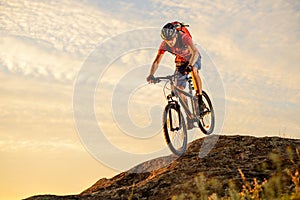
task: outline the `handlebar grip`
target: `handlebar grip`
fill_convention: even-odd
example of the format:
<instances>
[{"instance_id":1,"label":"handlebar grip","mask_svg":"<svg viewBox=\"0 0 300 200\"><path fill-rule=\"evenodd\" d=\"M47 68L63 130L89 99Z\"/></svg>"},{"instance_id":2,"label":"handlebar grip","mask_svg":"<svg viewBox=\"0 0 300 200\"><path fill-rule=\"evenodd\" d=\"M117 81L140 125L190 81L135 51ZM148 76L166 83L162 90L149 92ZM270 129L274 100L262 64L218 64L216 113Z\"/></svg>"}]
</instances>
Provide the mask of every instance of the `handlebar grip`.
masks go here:
<instances>
[{"instance_id":1,"label":"handlebar grip","mask_svg":"<svg viewBox=\"0 0 300 200\"><path fill-rule=\"evenodd\" d=\"M156 78L152 75L151 75L148 77L150 81L151 80L153 83L157 83L161 81L157 78Z\"/></svg>"},{"instance_id":2,"label":"handlebar grip","mask_svg":"<svg viewBox=\"0 0 300 200\"><path fill-rule=\"evenodd\" d=\"M161 80L157 78L153 77L152 81L154 82L152 83L159 83Z\"/></svg>"}]
</instances>

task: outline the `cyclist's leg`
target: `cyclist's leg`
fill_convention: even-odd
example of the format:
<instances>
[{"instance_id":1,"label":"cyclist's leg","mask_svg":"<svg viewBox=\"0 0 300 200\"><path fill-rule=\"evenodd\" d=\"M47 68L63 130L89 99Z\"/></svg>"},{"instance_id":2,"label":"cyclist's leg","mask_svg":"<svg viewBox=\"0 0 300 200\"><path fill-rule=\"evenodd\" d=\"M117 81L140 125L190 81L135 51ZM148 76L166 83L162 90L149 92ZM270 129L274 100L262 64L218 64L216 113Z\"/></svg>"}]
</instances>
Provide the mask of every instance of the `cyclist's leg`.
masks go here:
<instances>
[{"instance_id":1,"label":"cyclist's leg","mask_svg":"<svg viewBox=\"0 0 300 200\"><path fill-rule=\"evenodd\" d=\"M196 80L197 88L198 88L197 95L202 95L202 81L198 71L197 68L193 67L193 73Z\"/></svg>"},{"instance_id":2,"label":"cyclist's leg","mask_svg":"<svg viewBox=\"0 0 300 200\"><path fill-rule=\"evenodd\" d=\"M184 90L186 86L186 76L179 73L180 75L176 78L176 82L175 83L178 88L182 90ZM179 93L180 97L187 106L187 99L186 97L183 93Z\"/></svg>"},{"instance_id":3,"label":"cyclist's leg","mask_svg":"<svg viewBox=\"0 0 300 200\"><path fill-rule=\"evenodd\" d=\"M198 87L197 87L199 91L198 90L198 95L202 95L202 81L200 76L199 71L201 68L201 56L199 53L199 56L193 68L193 73L196 80L196 83Z\"/></svg>"},{"instance_id":4,"label":"cyclist's leg","mask_svg":"<svg viewBox=\"0 0 300 200\"><path fill-rule=\"evenodd\" d=\"M199 110L201 114L205 108L205 106L202 99L202 81L200 76L199 71L201 68L201 56L200 53L198 59L193 68L193 73L196 80L196 83L198 87L197 95L198 99L198 104L200 105Z\"/></svg>"}]
</instances>

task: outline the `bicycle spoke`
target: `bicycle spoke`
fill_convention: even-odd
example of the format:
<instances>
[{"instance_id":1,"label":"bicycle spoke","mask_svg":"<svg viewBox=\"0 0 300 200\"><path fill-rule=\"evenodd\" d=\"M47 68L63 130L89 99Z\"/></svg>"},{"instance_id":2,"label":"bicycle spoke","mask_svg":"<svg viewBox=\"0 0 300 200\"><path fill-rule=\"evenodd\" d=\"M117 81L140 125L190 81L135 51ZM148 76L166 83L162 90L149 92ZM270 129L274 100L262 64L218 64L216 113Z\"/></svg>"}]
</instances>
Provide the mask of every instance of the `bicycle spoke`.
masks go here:
<instances>
[{"instance_id":1,"label":"bicycle spoke","mask_svg":"<svg viewBox=\"0 0 300 200\"><path fill-rule=\"evenodd\" d=\"M172 139L174 146L176 149L180 149L182 145L184 137L177 131L172 134Z\"/></svg>"},{"instance_id":2,"label":"bicycle spoke","mask_svg":"<svg viewBox=\"0 0 300 200\"><path fill-rule=\"evenodd\" d=\"M171 130L171 135L172 133L170 140L171 138L172 143L176 149L179 149L182 145L183 139L182 141L182 136L180 136L180 132L178 130L174 130L173 133ZM180 127L179 122L179 118L178 114L175 110L171 109L172 122L172 126L170 126L174 128L172 129L178 129Z\"/></svg>"},{"instance_id":3,"label":"bicycle spoke","mask_svg":"<svg viewBox=\"0 0 300 200\"><path fill-rule=\"evenodd\" d=\"M164 131L166 140L172 152L177 155L181 155L185 151L187 143L187 138L185 126L181 123L185 122L181 120L182 116L180 110L174 104L170 104L166 106L165 113L165 122Z\"/></svg>"}]
</instances>

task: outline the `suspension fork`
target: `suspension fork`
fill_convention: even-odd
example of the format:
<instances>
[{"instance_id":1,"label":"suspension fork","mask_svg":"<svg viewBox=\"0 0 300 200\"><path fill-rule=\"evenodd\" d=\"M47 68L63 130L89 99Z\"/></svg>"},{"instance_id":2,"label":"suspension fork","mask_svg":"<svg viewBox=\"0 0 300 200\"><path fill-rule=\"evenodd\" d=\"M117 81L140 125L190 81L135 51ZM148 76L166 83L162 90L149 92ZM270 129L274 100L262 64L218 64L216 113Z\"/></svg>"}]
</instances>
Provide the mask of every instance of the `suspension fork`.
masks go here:
<instances>
[{"instance_id":1,"label":"suspension fork","mask_svg":"<svg viewBox=\"0 0 300 200\"><path fill-rule=\"evenodd\" d=\"M194 78L190 76L188 79L188 83L189 93L191 96L189 97L191 101L192 112L196 115L197 115L197 111L196 110L197 106L196 103L197 103L196 99L197 99L193 94L193 92L194 88L192 84L193 79Z\"/></svg>"},{"instance_id":2,"label":"suspension fork","mask_svg":"<svg viewBox=\"0 0 300 200\"><path fill-rule=\"evenodd\" d=\"M196 92L197 101L196 101L198 105L198 109L196 105L195 104L195 108L197 108L196 113L197 116L199 112L200 114L200 108L201 104L203 104L202 100L198 97L200 97L200 93L199 86L197 83L195 75L193 71L193 69L190 73L190 75L191 75L194 88L194 89Z\"/></svg>"},{"instance_id":3,"label":"suspension fork","mask_svg":"<svg viewBox=\"0 0 300 200\"><path fill-rule=\"evenodd\" d=\"M178 123L179 127L173 126L173 120L171 112L171 108L169 111L169 113L166 113L169 115L170 125L170 130L173 131L177 131L181 129L182 127L182 118L180 108L180 106L177 101L175 101L172 99L170 99L168 104L170 105L170 104L174 105L178 115L179 125Z\"/></svg>"},{"instance_id":4,"label":"suspension fork","mask_svg":"<svg viewBox=\"0 0 300 200\"><path fill-rule=\"evenodd\" d=\"M196 90L196 95L200 95L199 87L197 83L196 78L193 72L193 69L190 73L190 75L191 75L194 88L195 92Z\"/></svg>"}]
</instances>

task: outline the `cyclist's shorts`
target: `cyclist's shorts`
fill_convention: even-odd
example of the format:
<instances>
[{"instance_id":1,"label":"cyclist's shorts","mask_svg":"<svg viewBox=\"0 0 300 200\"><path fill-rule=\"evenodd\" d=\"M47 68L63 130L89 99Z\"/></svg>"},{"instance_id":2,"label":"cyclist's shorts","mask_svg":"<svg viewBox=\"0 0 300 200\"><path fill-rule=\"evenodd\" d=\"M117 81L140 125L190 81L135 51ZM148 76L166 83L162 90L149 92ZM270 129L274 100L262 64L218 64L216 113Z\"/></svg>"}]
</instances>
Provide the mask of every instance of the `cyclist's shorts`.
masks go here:
<instances>
[{"instance_id":1,"label":"cyclist's shorts","mask_svg":"<svg viewBox=\"0 0 300 200\"><path fill-rule=\"evenodd\" d=\"M176 82L177 81L176 85L179 86L181 86L185 88L186 86L187 79L187 75L182 74L177 78ZM199 53L199 56L194 66L195 67L199 70L201 69L201 56Z\"/></svg>"}]
</instances>

